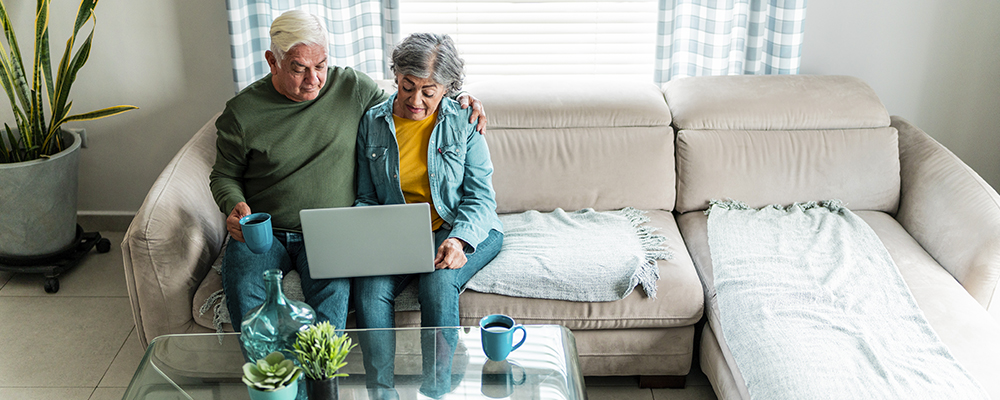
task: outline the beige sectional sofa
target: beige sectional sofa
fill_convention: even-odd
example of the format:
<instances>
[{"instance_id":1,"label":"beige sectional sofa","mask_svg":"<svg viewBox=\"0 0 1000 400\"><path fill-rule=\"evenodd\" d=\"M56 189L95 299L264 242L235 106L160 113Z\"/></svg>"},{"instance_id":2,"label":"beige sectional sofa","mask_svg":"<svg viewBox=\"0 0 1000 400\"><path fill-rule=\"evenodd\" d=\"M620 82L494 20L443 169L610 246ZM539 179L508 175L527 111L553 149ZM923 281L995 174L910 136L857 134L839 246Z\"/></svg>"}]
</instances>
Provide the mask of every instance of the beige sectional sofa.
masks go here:
<instances>
[{"instance_id":1,"label":"beige sectional sofa","mask_svg":"<svg viewBox=\"0 0 1000 400\"><path fill-rule=\"evenodd\" d=\"M695 77L670 82L663 91L651 84L568 80L517 80L470 85L466 88L484 101L490 120L486 135L494 165L498 212L638 208L646 211L675 257L658 263L660 278L655 301L638 289L625 299L604 304L507 297L468 291L461 296L461 324L474 325L483 314L505 313L525 324L561 324L573 330L585 376L639 375L644 385L681 386L699 345L701 365L721 398L749 398L718 329L704 212L710 199L736 198L755 206L837 198L864 218L881 237L929 320L953 353L996 398L1000 398L1000 384L990 380L1000 375L1000 296L995 296L1000 272L1000 197L970 169L919 129L898 118L891 119L873 91L857 78L820 76ZM215 156L214 119L195 134L158 178L131 225L122 244L128 286L139 336L144 344L162 333L212 332L212 315L200 315L198 308L222 285L211 267L225 241L224 216L217 210L208 188L208 175ZM397 313L398 326L418 326L418 312ZM694 335L704 313L708 321L698 343Z\"/></svg>"}]
</instances>

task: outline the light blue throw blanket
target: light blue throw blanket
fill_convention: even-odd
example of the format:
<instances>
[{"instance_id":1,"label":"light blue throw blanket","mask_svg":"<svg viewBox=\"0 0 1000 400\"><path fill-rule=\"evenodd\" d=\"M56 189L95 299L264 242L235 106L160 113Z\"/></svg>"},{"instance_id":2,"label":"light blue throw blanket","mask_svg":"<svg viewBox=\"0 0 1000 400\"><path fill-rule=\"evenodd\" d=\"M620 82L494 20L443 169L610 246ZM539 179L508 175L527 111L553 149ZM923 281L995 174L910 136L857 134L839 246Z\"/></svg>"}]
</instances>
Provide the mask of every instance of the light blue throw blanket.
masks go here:
<instances>
[{"instance_id":1,"label":"light blue throw blanket","mask_svg":"<svg viewBox=\"0 0 1000 400\"><path fill-rule=\"evenodd\" d=\"M662 245L666 237L654 234L655 228L641 225L649 220L641 210L626 208L618 211L600 212L590 209L568 212L558 208L548 214L535 211L500 216L504 229L504 240L500 253L467 283L466 288L480 292L500 294L508 296L590 302L599 302L620 300L629 295L637 285L641 285L649 298L655 298L658 275L657 259L668 259L672 256Z\"/></svg>"},{"instance_id":2,"label":"light blue throw blanket","mask_svg":"<svg viewBox=\"0 0 1000 400\"><path fill-rule=\"evenodd\" d=\"M708 235L723 336L753 399L986 399L990 398L970 374L959 365L925 319L880 239L863 220L836 201L796 204L786 208L773 206L753 211L740 202L713 202L708 212Z\"/></svg>"}]
</instances>

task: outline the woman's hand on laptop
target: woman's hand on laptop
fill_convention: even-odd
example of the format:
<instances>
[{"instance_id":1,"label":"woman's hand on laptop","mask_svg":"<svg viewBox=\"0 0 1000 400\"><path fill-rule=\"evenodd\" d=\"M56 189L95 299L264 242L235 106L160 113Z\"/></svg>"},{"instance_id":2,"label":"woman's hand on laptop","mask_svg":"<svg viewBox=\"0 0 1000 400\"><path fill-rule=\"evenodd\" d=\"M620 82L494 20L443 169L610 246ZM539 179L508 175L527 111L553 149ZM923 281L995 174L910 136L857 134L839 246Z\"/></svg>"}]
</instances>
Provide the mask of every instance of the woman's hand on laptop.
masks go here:
<instances>
[{"instance_id":1,"label":"woman's hand on laptop","mask_svg":"<svg viewBox=\"0 0 1000 400\"><path fill-rule=\"evenodd\" d=\"M251 210L249 206L246 202L241 202L236 204L226 220L226 226L227 230L234 239L240 242L245 242L239 221L244 216L251 214Z\"/></svg>"},{"instance_id":2,"label":"woman's hand on laptop","mask_svg":"<svg viewBox=\"0 0 1000 400\"><path fill-rule=\"evenodd\" d=\"M447 238L439 247L434 261L435 269L458 269L463 267L467 261L464 250L464 242L456 238Z\"/></svg>"}]
</instances>

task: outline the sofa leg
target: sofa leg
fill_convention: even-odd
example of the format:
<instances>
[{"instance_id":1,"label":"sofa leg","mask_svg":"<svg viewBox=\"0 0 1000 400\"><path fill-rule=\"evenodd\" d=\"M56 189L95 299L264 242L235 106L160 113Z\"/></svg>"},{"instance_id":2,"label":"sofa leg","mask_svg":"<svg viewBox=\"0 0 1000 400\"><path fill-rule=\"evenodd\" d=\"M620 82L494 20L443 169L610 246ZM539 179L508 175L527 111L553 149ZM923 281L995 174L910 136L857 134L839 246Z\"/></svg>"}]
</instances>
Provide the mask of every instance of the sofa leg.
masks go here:
<instances>
[{"instance_id":1,"label":"sofa leg","mask_svg":"<svg viewBox=\"0 0 1000 400\"><path fill-rule=\"evenodd\" d=\"M660 388L683 389L686 383L686 376L677 376L659 375L655 376L639 376L639 388L647 388L656 389Z\"/></svg>"}]
</instances>

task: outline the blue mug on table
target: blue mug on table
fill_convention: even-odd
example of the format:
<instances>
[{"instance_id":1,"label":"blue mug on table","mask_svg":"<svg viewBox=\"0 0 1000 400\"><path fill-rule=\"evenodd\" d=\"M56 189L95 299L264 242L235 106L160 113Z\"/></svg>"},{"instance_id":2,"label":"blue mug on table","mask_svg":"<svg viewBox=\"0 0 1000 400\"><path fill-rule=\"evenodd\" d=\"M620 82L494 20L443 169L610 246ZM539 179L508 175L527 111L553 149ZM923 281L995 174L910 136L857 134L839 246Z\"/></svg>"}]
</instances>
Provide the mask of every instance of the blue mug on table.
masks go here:
<instances>
[{"instance_id":1,"label":"blue mug on table","mask_svg":"<svg viewBox=\"0 0 1000 400\"><path fill-rule=\"evenodd\" d=\"M526 338L526 332L523 326L516 324L512 318L508 316L500 314L495 314L484 317L480 320L481 336L482 345L485 353L490 360L499 362L505 360L510 352L520 347L524 342ZM519 330L522 332L520 341L513 345L514 332Z\"/></svg>"},{"instance_id":2,"label":"blue mug on table","mask_svg":"<svg viewBox=\"0 0 1000 400\"><path fill-rule=\"evenodd\" d=\"M273 237L271 222L271 216L267 213L255 213L242 217L239 221L244 239L245 243L251 251L256 254L261 254L267 252L270 248L272 243Z\"/></svg>"}]
</instances>

